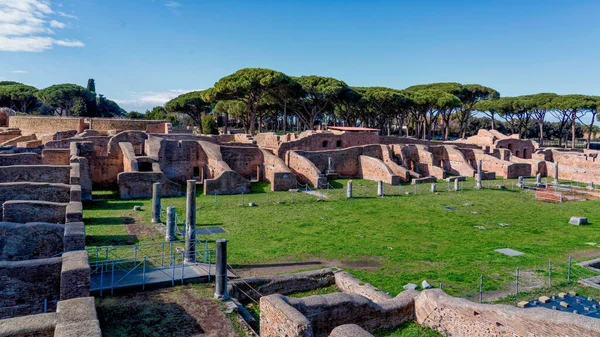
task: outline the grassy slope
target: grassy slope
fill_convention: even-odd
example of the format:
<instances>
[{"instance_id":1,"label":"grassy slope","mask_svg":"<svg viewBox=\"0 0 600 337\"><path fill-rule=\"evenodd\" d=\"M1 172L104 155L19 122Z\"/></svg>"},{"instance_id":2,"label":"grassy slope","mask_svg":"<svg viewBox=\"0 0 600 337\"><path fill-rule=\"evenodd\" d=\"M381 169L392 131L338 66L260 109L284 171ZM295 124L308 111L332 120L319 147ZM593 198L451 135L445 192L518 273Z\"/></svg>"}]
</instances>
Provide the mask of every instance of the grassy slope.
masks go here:
<instances>
[{"instance_id":1,"label":"grassy slope","mask_svg":"<svg viewBox=\"0 0 600 337\"><path fill-rule=\"evenodd\" d=\"M588 242L600 242L600 203L596 201L566 203L558 205L535 201L533 193L507 190L466 190L462 192L447 192L445 182L438 185L439 194L429 193L429 184L422 185L418 194L404 195L404 191L414 191L412 186L394 187L386 186L386 191L397 195L384 198L374 198L376 183L354 179L356 196L370 196L346 200L344 188L328 192L328 201L317 201L314 196L296 193L293 205L290 192L268 192L268 204L265 184L255 185L255 193L244 196L244 202L255 201L259 207L240 207L241 196L218 196L215 209L213 196L198 196L198 226L218 225L224 227L228 233L218 236L230 240L229 262L235 265L316 259L363 260L380 262L376 268L368 270L350 270L359 278L393 294L402 291L402 285L409 282L418 283L425 278L433 284L442 282L449 293L458 294L476 288L479 275L484 274L486 278L484 289L496 289L509 281L516 267L533 268L545 265L550 258L554 261L557 269L566 262L568 256L593 255L597 248L584 244ZM123 201L119 200L106 200L86 203L84 213L89 245L121 244L133 242L122 223L132 217L144 223L150 223L150 200ZM162 198L163 207L176 205L180 219L184 216L185 198ZM587 216L593 225L579 227L567 225L569 217L574 215ZM524 252L524 256L510 257L495 253L494 249L507 247ZM143 205L144 212L132 213L133 205ZM345 186L345 179L332 183L337 187ZM444 206L456 207L455 211L447 211ZM158 236L144 241L161 241ZM476 229L472 226L486 226L485 230ZM509 227L500 227L498 223L508 223ZM469 181L464 186L472 186L474 182ZM95 198L106 196L98 193ZM463 206L470 202L474 206Z\"/></svg>"}]
</instances>

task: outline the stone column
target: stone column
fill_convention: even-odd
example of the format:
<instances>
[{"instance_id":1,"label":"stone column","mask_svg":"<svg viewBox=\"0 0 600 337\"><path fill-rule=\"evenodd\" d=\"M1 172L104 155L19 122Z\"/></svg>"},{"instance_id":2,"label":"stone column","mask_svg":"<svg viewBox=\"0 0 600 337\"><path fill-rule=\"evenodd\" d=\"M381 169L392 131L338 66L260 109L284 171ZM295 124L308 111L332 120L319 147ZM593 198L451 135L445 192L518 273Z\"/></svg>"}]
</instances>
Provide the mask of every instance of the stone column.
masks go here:
<instances>
[{"instance_id":1,"label":"stone column","mask_svg":"<svg viewBox=\"0 0 600 337\"><path fill-rule=\"evenodd\" d=\"M478 163L477 168L476 185L476 189L482 189L482 160L479 160Z\"/></svg>"},{"instance_id":2,"label":"stone column","mask_svg":"<svg viewBox=\"0 0 600 337\"><path fill-rule=\"evenodd\" d=\"M161 209L161 183L158 182L153 184L152 189L152 223L160 223L161 221L160 217Z\"/></svg>"},{"instance_id":3,"label":"stone column","mask_svg":"<svg viewBox=\"0 0 600 337\"><path fill-rule=\"evenodd\" d=\"M555 162L554 165L554 184L557 185L559 184L559 177L558 166L558 162Z\"/></svg>"},{"instance_id":4,"label":"stone column","mask_svg":"<svg viewBox=\"0 0 600 337\"><path fill-rule=\"evenodd\" d=\"M176 221L176 208L171 206L167 208L167 221L165 239L166 242L175 241L176 239L175 233Z\"/></svg>"},{"instance_id":5,"label":"stone column","mask_svg":"<svg viewBox=\"0 0 600 337\"><path fill-rule=\"evenodd\" d=\"M542 185L541 178L541 173L538 173L536 176L536 186L540 187L538 186Z\"/></svg>"},{"instance_id":6,"label":"stone column","mask_svg":"<svg viewBox=\"0 0 600 337\"><path fill-rule=\"evenodd\" d=\"M186 222L185 245L185 260L188 262L195 262L196 248L196 180L187 180L186 210Z\"/></svg>"},{"instance_id":7,"label":"stone column","mask_svg":"<svg viewBox=\"0 0 600 337\"><path fill-rule=\"evenodd\" d=\"M525 187L524 182L524 178L523 176L519 176L518 179L518 186L519 188L523 188Z\"/></svg>"},{"instance_id":8,"label":"stone column","mask_svg":"<svg viewBox=\"0 0 600 337\"><path fill-rule=\"evenodd\" d=\"M377 196L379 197L383 197L384 195L384 190L383 183L382 181L378 181L377 190Z\"/></svg>"},{"instance_id":9,"label":"stone column","mask_svg":"<svg viewBox=\"0 0 600 337\"><path fill-rule=\"evenodd\" d=\"M433 183L431 185L431 192L434 193L436 192L436 185L437 184Z\"/></svg>"},{"instance_id":10,"label":"stone column","mask_svg":"<svg viewBox=\"0 0 600 337\"><path fill-rule=\"evenodd\" d=\"M455 179L454 180L454 191L458 191L459 189L460 184L459 183L459 179L457 178Z\"/></svg>"},{"instance_id":11,"label":"stone column","mask_svg":"<svg viewBox=\"0 0 600 337\"><path fill-rule=\"evenodd\" d=\"M353 193L352 188L353 190L352 184L352 180L349 180L347 183L347 188L346 195L348 199L352 198L352 191Z\"/></svg>"},{"instance_id":12,"label":"stone column","mask_svg":"<svg viewBox=\"0 0 600 337\"><path fill-rule=\"evenodd\" d=\"M214 298L222 300L228 300L229 298L227 287L228 276L227 275L227 240L221 239L216 240L216 262L215 285L215 291Z\"/></svg>"}]
</instances>

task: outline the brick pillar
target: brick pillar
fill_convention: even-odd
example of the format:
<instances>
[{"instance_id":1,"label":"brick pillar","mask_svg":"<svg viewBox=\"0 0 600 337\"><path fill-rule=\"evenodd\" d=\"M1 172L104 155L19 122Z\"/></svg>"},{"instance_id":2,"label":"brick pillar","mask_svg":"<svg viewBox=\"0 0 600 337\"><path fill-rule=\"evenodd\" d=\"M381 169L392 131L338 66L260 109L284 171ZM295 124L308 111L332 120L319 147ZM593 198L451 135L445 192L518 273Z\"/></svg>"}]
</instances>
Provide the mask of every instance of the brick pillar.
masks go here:
<instances>
[{"instance_id":1,"label":"brick pillar","mask_svg":"<svg viewBox=\"0 0 600 337\"><path fill-rule=\"evenodd\" d=\"M153 184L152 189L152 223L160 223L161 221L160 217L161 209L161 183L157 182Z\"/></svg>"},{"instance_id":2,"label":"brick pillar","mask_svg":"<svg viewBox=\"0 0 600 337\"><path fill-rule=\"evenodd\" d=\"M195 245L196 237L196 180L187 180L186 210L186 222L185 245L185 260L189 262L195 262L196 254L196 243Z\"/></svg>"}]
</instances>

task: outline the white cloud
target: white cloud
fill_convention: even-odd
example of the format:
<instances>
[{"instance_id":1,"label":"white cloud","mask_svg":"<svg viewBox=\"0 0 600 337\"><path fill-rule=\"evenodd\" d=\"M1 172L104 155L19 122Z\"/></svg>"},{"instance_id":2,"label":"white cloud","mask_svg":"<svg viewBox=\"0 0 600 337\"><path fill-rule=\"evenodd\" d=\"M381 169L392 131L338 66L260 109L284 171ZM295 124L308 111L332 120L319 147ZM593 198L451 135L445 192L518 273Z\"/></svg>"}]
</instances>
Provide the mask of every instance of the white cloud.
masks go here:
<instances>
[{"instance_id":1,"label":"white cloud","mask_svg":"<svg viewBox=\"0 0 600 337\"><path fill-rule=\"evenodd\" d=\"M158 92L147 91L149 92L129 92L129 98L125 99L115 99L113 100L127 110L149 110L156 106L162 106L170 100L182 94L198 90L171 89L166 91Z\"/></svg>"},{"instance_id":2,"label":"white cloud","mask_svg":"<svg viewBox=\"0 0 600 337\"><path fill-rule=\"evenodd\" d=\"M79 18L77 16L73 15L60 11L57 12L57 13L59 16L67 18L72 19L78 20ZM63 6L58 6L61 7Z\"/></svg>"},{"instance_id":3,"label":"white cloud","mask_svg":"<svg viewBox=\"0 0 600 337\"><path fill-rule=\"evenodd\" d=\"M65 17L70 17L65 13L62 14L53 12L50 0L0 0L0 51L41 52L50 49L55 45L70 47L83 47L84 43L76 40L56 39L50 36L56 33L53 29L64 29L68 24L51 18L57 15Z\"/></svg>"},{"instance_id":4,"label":"white cloud","mask_svg":"<svg viewBox=\"0 0 600 337\"><path fill-rule=\"evenodd\" d=\"M176 8L181 6L181 3L180 3L176 1L169 0L165 2L165 6L171 8Z\"/></svg>"},{"instance_id":5,"label":"white cloud","mask_svg":"<svg viewBox=\"0 0 600 337\"><path fill-rule=\"evenodd\" d=\"M21 74L28 73L28 71L22 70L15 70L13 71L12 72L12 73Z\"/></svg>"},{"instance_id":6,"label":"white cloud","mask_svg":"<svg viewBox=\"0 0 600 337\"><path fill-rule=\"evenodd\" d=\"M51 20L50 23L50 27L54 28L58 28L61 29L66 27L66 24L55 20Z\"/></svg>"}]
</instances>

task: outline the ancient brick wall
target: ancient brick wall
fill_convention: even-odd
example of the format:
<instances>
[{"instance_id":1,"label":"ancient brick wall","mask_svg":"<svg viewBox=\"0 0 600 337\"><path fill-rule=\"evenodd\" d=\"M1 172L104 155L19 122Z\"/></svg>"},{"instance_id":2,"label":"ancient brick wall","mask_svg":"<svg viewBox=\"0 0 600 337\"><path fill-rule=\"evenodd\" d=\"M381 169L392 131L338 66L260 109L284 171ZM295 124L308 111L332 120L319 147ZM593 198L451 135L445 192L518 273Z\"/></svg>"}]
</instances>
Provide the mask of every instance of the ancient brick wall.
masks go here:
<instances>
[{"instance_id":1,"label":"ancient brick wall","mask_svg":"<svg viewBox=\"0 0 600 337\"><path fill-rule=\"evenodd\" d=\"M595 184L600 184L600 169L595 169L581 168L569 165L559 161L558 176L560 180L566 180L582 182L587 183L593 182ZM554 176L554 164L547 162L547 170L550 176Z\"/></svg>"},{"instance_id":2,"label":"ancient brick wall","mask_svg":"<svg viewBox=\"0 0 600 337\"><path fill-rule=\"evenodd\" d=\"M44 149L42 152L42 161L43 165L69 165L70 161L70 153L69 149Z\"/></svg>"},{"instance_id":3,"label":"ancient brick wall","mask_svg":"<svg viewBox=\"0 0 600 337\"><path fill-rule=\"evenodd\" d=\"M600 320L590 317L541 308L524 309L506 305L492 305L475 303L465 299L451 297L439 289L430 289L422 292L415 302L415 314L417 322L428 326L433 329L452 336L489 336L507 337L584 336L600 336Z\"/></svg>"},{"instance_id":4,"label":"ancient brick wall","mask_svg":"<svg viewBox=\"0 0 600 337\"><path fill-rule=\"evenodd\" d=\"M400 184L401 180L399 176L394 175L388 167L379 159L363 155L358 156L359 162L359 175L364 179L376 181L381 181L388 184L395 185Z\"/></svg>"},{"instance_id":5,"label":"ancient brick wall","mask_svg":"<svg viewBox=\"0 0 600 337\"><path fill-rule=\"evenodd\" d=\"M81 297L88 297L90 292L90 281L91 271L88 260L88 253L84 249L79 251L65 252L62 256L62 260L60 286L60 300L66 300Z\"/></svg>"},{"instance_id":6,"label":"ancient brick wall","mask_svg":"<svg viewBox=\"0 0 600 337\"><path fill-rule=\"evenodd\" d=\"M89 121L89 129L101 131L116 130L146 131L147 127L151 125L162 124L169 122L162 120L149 120L127 119L120 119L112 118L108 119L100 118L90 118Z\"/></svg>"},{"instance_id":7,"label":"ancient brick wall","mask_svg":"<svg viewBox=\"0 0 600 337\"><path fill-rule=\"evenodd\" d=\"M376 304L362 295L347 293L335 293L323 295L318 295L301 298L289 298L278 294L262 297L260 301L261 315L261 328L260 335L268 337L275 336L328 336L332 330L338 326L346 324L356 324L369 331L380 329L396 327L409 320L414 318L414 296L419 293L410 291L402 293L396 297Z\"/></svg>"},{"instance_id":8,"label":"ancient brick wall","mask_svg":"<svg viewBox=\"0 0 600 337\"><path fill-rule=\"evenodd\" d=\"M246 147L226 146L222 145L220 148L222 159L231 169L248 179L253 178L257 178L257 173L264 160L262 153L258 147Z\"/></svg>"},{"instance_id":9,"label":"ancient brick wall","mask_svg":"<svg viewBox=\"0 0 600 337\"><path fill-rule=\"evenodd\" d=\"M309 160L303 156L300 152L292 151L288 151L286 154L286 164L296 175L298 180L304 183L309 183L314 186L318 186L320 179L326 179L321 177L321 171Z\"/></svg>"},{"instance_id":10,"label":"ancient brick wall","mask_svg":"<svg viewBox=\"0 0 600 337\"><path fill-rule=\"evenodd\" d=\"M265 337L279 337L283 336L290 337L313 337L314 335L310 322L305 316L292 306L286 302L286 297L278 294L274 294L260 298L260 336Z\"/></svg>"},{"instance_id":11,"label":"ancient brick wall","mask_svg":"<svg viewBox=\"0 0 600 337\"><path fill-rule=\"evenodd\" d=\"M3 203L2 207L3 221L10 222L21 222L23 223L41 221L39 222L60 223L66 223L66 210L69 203L60 203L44 201L33 201L11 200Z\"/></svg>"},{"instance_id":12,"label":"ancient brick wall","mask_svg":"<svg viewBox=\"0 0 600 337\"><path fill-rule=\"evenodd\" d=\"M42 161L41 157L35 153L17 153L13 154L0 154L0 166L21 165L41 165Z\"/></svg>"},{"instance_id":13,"label":"ancient brick wall","mask_svg":"<svg viewBox=\"0 0 600 337\"><path fill-rule=\"evenodd\" d=\"M70 197L71 185L64 184L29 182L13 182L9 183L0 183L0 204L10 200L35 200L57 202L65 203L70 201Z\"/></svg>"},{"instance_id":14,"label":"ancient brick wall","mask_svg":"<svg viewBox=\"0 0 600 337\"><path fill-rule=\"evenodd\" d=\"M48 300L48 311L54 311L60 296L60 277L62 262L62 258L54 258L19 261L0 261L0 310L0 318L6 318L30 314L42 313L44 306L44 300Z\"/></svg>"},{"instance_id":15,"label":"ancient brick wall","mask_svg":"<svg viewBox=\"0 0 600 337\"><path fill-rule=\"evenodd\" d=\"M21 136L21 131L17 129L13 130L8 130L0 131L0 143L3 143L10 140L15 138Z\"/></svg>"},{"instance_id":16,"label":"ancient brick wall","mask_svg":"<svg viewBox=\"0 0 600 337\"><path fill-rule=\"evenodd\" d=\"M332 150L352 147L373 144L379 144L379 137L377 133L365 132L341 132L343 133L323 132L317 133L310 132L305 136L301 135L301 138L287 142L281 143L279 147L275 153L281 158L284 158L285 153L290 150L307 151L317 151ZM258 145L261 146L260 142Z\"/></svg>"},{"instance_id":17,"label":"ancient brick wall","mask_svg":"<svg viewBox=\"0 0 600 337\"><path fill-rule=\"evenodd\" d=\"M55 332L54 337L70 337L75 336L98 337L102 335L95 307L94 297L82 297L66 300L62 300L58 303L56 313Z\"/></svg>"},{"instance_id":18,"label":"ancient brick wall","mask_svg":"<svg viewBox=\"0 0 600 337\"><path fill-rule=\"evenodd\" d=\"M496 141L492 149L507 149L511 151L512 155L521 158L527 159L531 159L536 147L534 145L531 140L524 140L509 138Z\"/></svg>"},{"instance_id":19,"label":"ancient brick wall","mask_svg":"<svg viewBox=\"0 0 600 337\"><path fill-rule=\"evenodd\" d=\"M180 196L182 193L182 186L167 179L163 172L123 172L118 174L117 182L121 199L125 199L148 198L152 197L152 185L157 182L161 182L161 195L165 197L171 197Z\"/></svg>"},{"instance_id":20,"label":"ancient brick wall","mask_svg":"<svg viewBox=\"0 0 600 337\"><path fill-rule=\"evenodd\" d=\"M2 143L0 143L0 146L18 146L19 143L25 142L37 139L35 135L22 135L24 136L19 136L6 141ZM24 146L19 146L22 147Z\"/></svg>"},{"instance_id":21,"label":"ancient brick wall","mask_svg":"<svg viewBox=\"0 0 600 337\"><path fill-rule=\"evenodd\" d=\"M206 156L197 141L183 140L171 140L165 139L160 142L160 147L156 155L159 159L161 169L167 178L184 185L186 180L192 179L195 170L198 175L202 173L207 161ZM153 141L158 137L151 137L148 143ZM148 155L152 156L154 155L151 151Z\"/></svg>"},{"instance_id":22,"label":"ancient brick wall","mask_svg":"<svg viewBox=\"0 0 600 337\"><path fill-rule=\"evenodd\" d=\"M231 297L235 298L244 303L251 301L250 297L256 300L263 296L274 294L280 294L284 295L294 293L304 292L320 288L329 286L336 283L336 277L332 269L325 269L288 274L259 277L253 277L230 281L228 287L228 291Z\"/></svg>"},{"instance_id":23,"label":"ancient brick wall","mask_svg":"<svg viewBox=\"0 0 600 337\"><path fill-rule=\"evenodd\" d=\"M43 117L21 116L11 116L9 119L9 127L20 129L23 134L31 134L54 133L58 131L76 130L80 132L84 130L85 126L83 118L53 117Z\"/></svg>"},{"instance_id":24,"label":"ancient brick wall","mask_svg":"<svg viewBox=\"0 0 600 337\"><path fill-rule=\"evenodd\" d=\"M12 337L54 337L55 327L56 313L52 312L53 313L40 314L36 314L18 317L4 319L0 320L0 336L5 337L11 336Z\"/></svg>"},{"instance_id":25,"label":"ancient brick wall","mask_svg":"<svg viewBox=\"0 0 600 337\"><path fill-rule=\"evenodd\" d=\"M29 182L44 182L49 183L70 184L70 173L71 167L69 166L29 165L31 166L21 165L15 165L11 166L0 166L0 183Z\"/></svg>"},{"instance_id":26,"label":"ancient brick wall","mask_svg":"<svg viewBox=\"0 0 600 337\"><path fill-rule=\"evenodd\" d=\"M249 193L251 190L250 181L246 179L235 171L229 170L223 172L215 178L208 179L204 179L204 195L213 195L234 194Z\"/></svg>"},{"instance_id":27,"label":"ancient brick wall","mask_svg":"<svg viewBox=\"0 0 600 337\"><path fill-rule=\"evenodd\" d=\"M264 162L263 166L264 168L264 180L268 181L271 185L271 190L274 191L287 190L296 188L296 177L280 158L265 150L261 150L263 154Z\"/></svg>"},{"instance_id":28,"label":"ancient brick wall","mask_svg":"<svg viewBox=\"0 0 600 337\"><path fill-rule=\"evenodd\" d=\"M45 223L34 223L20 224L16 223L0 222L0 240L0 261L16 261L45 258L49 258L63 251L64 247L64 239L65 225Z\"/></svg>"}]
</instances>

